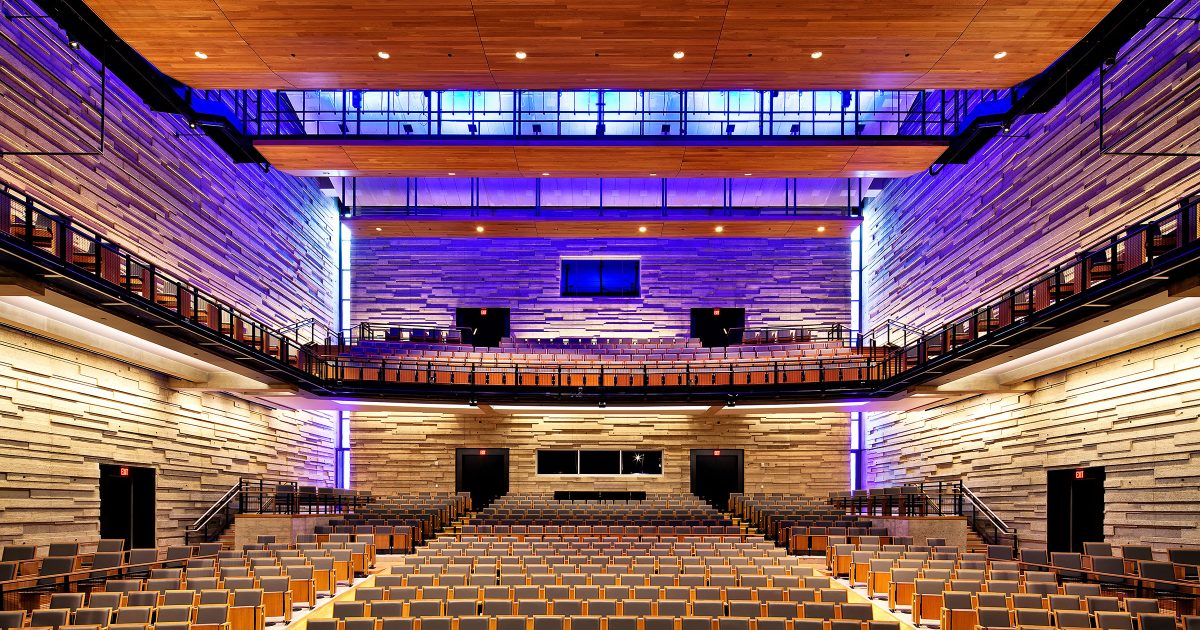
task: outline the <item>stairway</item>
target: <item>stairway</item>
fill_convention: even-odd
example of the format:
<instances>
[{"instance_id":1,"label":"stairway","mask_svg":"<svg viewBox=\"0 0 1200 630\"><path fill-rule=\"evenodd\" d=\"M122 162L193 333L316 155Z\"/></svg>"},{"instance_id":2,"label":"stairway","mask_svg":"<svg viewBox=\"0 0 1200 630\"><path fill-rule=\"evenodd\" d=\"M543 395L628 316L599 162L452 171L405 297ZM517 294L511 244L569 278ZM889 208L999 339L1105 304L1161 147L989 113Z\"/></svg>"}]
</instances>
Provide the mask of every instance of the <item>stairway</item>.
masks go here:
<instances>
[{"instance_id":1,"label":"stairway","mask_svg":"<svg viewBox=\"0 0 1200 630\"><path fill-rule=\"evenodd\" d=\"M977 532L969 528L967 529L966 552L972 552L985 553L987 549L987 544Z\"/></svg>"},{"instance_id":2,"label":"stairway","mask_svg":"<svg viewBox=\"0 0 1200 630\"><path fill-rule=\"evenodd\" d=\"M236 526L236 520L235 522L231 522L227 529L223 532L216 542L219 542L224 550L230 550L234 549L235 532Z\"/></svg>"}]
</instances>

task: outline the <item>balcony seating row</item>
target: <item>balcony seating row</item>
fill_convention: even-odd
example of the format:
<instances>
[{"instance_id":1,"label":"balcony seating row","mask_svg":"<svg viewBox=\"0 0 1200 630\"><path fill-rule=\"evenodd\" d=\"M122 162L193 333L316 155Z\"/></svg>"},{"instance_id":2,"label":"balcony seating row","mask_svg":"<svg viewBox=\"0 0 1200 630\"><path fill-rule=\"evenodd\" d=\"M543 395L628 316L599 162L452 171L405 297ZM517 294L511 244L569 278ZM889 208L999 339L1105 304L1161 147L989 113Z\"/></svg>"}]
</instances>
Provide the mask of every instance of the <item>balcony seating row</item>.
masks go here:
<instances>
[{"instance_id":1,"label":"balcony seating row","mask_svg":"<svg viewBox=\"0 0 1200 630\"><path fill-rule=\"evenodd\" d=\"M898 622L845 619L804 619L720 617L686 617L572 616L549 615L545 616L451 617L384 617L310 620L310 630L901 630Z\"/></svg>"}]
</instances>

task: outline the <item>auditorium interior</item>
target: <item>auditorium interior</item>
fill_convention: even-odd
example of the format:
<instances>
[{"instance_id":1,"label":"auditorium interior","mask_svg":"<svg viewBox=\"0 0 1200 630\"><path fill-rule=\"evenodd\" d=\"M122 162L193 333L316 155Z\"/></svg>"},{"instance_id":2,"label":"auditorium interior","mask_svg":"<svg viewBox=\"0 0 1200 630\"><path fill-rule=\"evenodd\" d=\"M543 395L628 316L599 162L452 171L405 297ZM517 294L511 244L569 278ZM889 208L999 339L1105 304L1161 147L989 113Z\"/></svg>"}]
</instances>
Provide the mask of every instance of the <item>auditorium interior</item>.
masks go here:
<instances>
[{"instance_id":1,"label":"auditorium interior","mask_svg":"<svg viewBox=\"0 0 1200 630\"><path fill-rule=\"evenodd\" d=\"M0 630L1200 630L1200 0L635 0L371 0L283 3L248 0L0 0Z\"/></svg>"}]
</instances>

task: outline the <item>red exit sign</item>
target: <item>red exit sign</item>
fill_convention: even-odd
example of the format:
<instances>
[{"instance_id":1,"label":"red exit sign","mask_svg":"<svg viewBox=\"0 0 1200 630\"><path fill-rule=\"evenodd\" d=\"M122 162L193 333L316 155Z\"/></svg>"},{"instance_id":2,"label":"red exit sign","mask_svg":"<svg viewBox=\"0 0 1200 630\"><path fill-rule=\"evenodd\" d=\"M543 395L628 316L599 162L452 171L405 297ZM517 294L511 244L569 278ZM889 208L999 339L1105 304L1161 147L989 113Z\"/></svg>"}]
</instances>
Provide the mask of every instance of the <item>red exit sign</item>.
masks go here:
<instances>
[{"instance_id":1,"label":"red exit sign","mask_svg":"<svg viewBox=\"0 0 1200 630\"><path fill-rule=\"evenodd\" d=\"M120 467L118 471L119 476L124 477L128 477L130 474L130 467Z\"/></svg>"},{"instance_id":2,"label":"red exit sign","mask_svg":"<svg viewBox=\"0 0 1200 630\"><path fill-rule=\"evenodd\" d=\"M1079 480L1085 479L1085 469L1075 469L1074 474L1074 479Z\"/></svg>"}]
</instances>

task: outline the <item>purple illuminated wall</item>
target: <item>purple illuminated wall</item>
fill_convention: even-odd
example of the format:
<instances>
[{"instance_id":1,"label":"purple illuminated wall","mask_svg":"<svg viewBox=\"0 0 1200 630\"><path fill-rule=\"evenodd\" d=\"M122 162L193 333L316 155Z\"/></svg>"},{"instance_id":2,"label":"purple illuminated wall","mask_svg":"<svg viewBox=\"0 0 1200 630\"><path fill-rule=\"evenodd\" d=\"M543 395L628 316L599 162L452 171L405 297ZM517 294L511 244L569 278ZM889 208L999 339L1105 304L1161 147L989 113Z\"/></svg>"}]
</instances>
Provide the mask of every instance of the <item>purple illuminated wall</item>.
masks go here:
<instances>
[{"instance_id":1,"label":"purple illuminated wall","mask_svg":"<svg viewBox=\"0 0 1200 630\"><path fill-rule=\"evenodd\" d=\"M95 230L266 321L279 324L310 317L331 323L336 295L336 207L320 193L314 182L273 171L265 175L256 165L237 165L209 139L190 129L180 117L152 112L126 87L110 76L104 149L101 155L61 156L10 156L0 159L0 179L69 214ZM46 20L0 20L0 59L4 60L3 80L0 84L0 151L87 151L95 147L99 126L100 86L96 60L85 50L71 51L63 33Z\"/></svg>"},{"instance_id":2,"label":"purple illuminated wall","mask_svg":"<svg viewBox=\"0 0 1200 630\"><path fill-rule=\"evenodd\" d=\"M892 183L867 206L864 217L865 255L864 275L870 322L894 319L914 325L931 324L966 311L984 299L1014 287L1147 212L1200 187L1200 158L1099 155L1097 76L1096 72L1051 112L1021 119L1009 136L994 139L966 165L949 165L937 176L922 174ZM1200 99L1183 99L1163 116L1150 115L1177 99L1198 81L1195 60L1200 54L1200 42L1193 22L1157 23L1153 33L1143 33L1122 54L1108 82L1105 97L1111 103L1123 99L1117 111L1110 113L1110 125L1129 136L1124 146L1158 151L1166 147L1194 148L1200 138ZM1198 14L1200 2L1177 2L1165 15Z\"/></svg>"},{"instance_id":3,"label":"purple illuminated wall","mask_svg":"<svg viewBox=\"0 0 1200 630\"><path fill-rule=\"evenodd\" d=\"M1022 545L1038 546L1046 542L1046 469L1105 466L1104 540L1116 544L1150 544L1160 550L1197 537L1194 469L1200 455L1196 433L1198 386L1193 374L1200 351L1200 337L1195 332L1031 379L1009 392L987 392L910 413L867 413L867 484L880 487L921 479L963 479L1006 523L1017 528ZM873 322L894 318L917 325L938 323L1016 285L1149 212L1200 188L1200 158L1099 155L1098 75L1093 75L1051 112L1021 120L1010 136L995 139L966 166L948 166L939 176L920 175L892 184L867 208L865 217L867 298ZM1193 22L1157 21L1121 53L1104 95L1115 106L1105 128L1127 150L1157 151L1194 150L1200 137L1200 100L1178 97L1199 84L1200 39ZM1200 1L1178 2L1163 15L1200 16Z\"/></svg>"},{"instance_id":4,"label":"purple illuminated wall","mask_svg":"<svg viewBox=\"0 0 1200 630\"><path fill-rule=\"evenodd\" d=\"M98 462L154 467L158 492L154 515L159 545L184 544L184 530L240 478L292 479L305 484L333 484L333 422L330 413L281 409L224 393L179 386L179 381L157 372L6 327L0 328L0 423L3 427L5 458L19 474L0 475L0 493L15 500L0 509L0 545L99 538ZM167 269L268 322L279 324L308 317L331 322L336 294L336 209L310 181L231 162L227 155L176 117L151 112L131 91L110 77L105 142L101 155L51 156L6 156L0 159L0 178ZM65 36L46 20L0 20L0 150L85 152L94 147L99 125L99 84L94 57L68 48Z\"/></svg>"},{"instance_id":5,"label":"purple illuminated wall","mask_svg":"<svg viewBox=\"0 0 1200 630\"><path fill-rule=\"evenodd\" d=\"M513 333L518 336L556 335L667 336L688 334L691 307L745 307L748 325L849 323L850 252L848 239L618 239L591 241L584 239L396 239L370 238L355 240L352 250L352 321L425 325L453 325L455 307L510 307ZM565 298L560 296L560 258L605 255L641 257L641 298Z\"/></svg>"}]
</instances>

